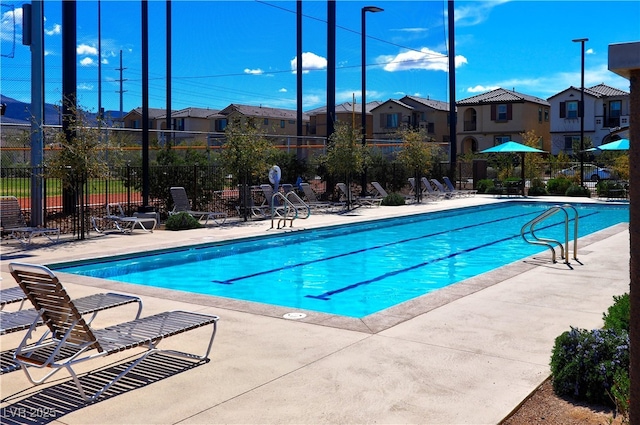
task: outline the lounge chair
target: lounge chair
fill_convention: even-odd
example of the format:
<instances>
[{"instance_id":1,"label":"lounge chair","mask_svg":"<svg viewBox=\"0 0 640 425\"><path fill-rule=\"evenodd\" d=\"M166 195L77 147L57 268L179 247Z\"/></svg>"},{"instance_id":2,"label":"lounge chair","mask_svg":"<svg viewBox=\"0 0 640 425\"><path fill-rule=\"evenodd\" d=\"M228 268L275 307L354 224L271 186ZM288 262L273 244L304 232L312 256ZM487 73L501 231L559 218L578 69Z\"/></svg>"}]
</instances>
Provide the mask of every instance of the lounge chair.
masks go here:
<instances>
[{"instance_id":1,"label":"lounge chair","mask_svg":"<svg viewBox=\"0 0 640 425\"><path fill-rule=\"evenodd\" d=\"M210 220L216 224L221 225L226 221L227 215L225 212L206 211L208 212L191 210L190 203L185 190L184 187L171 187L170 189L175 208L168 214L173 215L181 212L185 212L191 215L199 221L205 220L205 227Z\"/></svg>"},{"instance_id":2,"label":"lounge chair","mask_svg":"<svg viewBox=\"0 0 640 425\"><path fill-rule=\"evenodd\" d=\"M139 303L135 319L139 318L142 308L142 302L139 297L115 293L100 293L73 300L81 316L82 315L93 313L92 317L88 321L90 324L100 311L136 302ZM38 312L35 309L31 308L8 312L4 311L0 312L0 335L7 334L29 328L38 318L36 326L40 326L44 323L40 320Z\"/></svg>"},{"instance_id":3,"label":"lounge chair","mask_svg":"<svg viewBox=\"0 0 640 425\"><path fill-rule=\"evenodd\" d=\"M452 199L456 197L459 197L459 194L457 193L452 192L448 190L436 179L431 179L430 182L436 187L436 191L434 192L444 194L445 199ZM423 178L423 184L427 185L429 184L429 180L425 178Z\"/></svg>"},{"instance_id":4,"label":"lounge chair","mask_svg":"<svg viewBox=\"0 0 640 425\"><path fill-rule=\"evenodd\" d=\"M19 287L13 287L0 290L0 310L4 309L6 305L20 302L19 310L21 310L24 304L27 299L26 295L23 290Z\"/></svg>"},{"instance_id":5,"label":"lounge chair","mask_svg":"<svg viewBox=\"0 0 640 425\"><path fill-rule=\"evenodd\" d=\"M119 232L131 234L135 228L139 228L146 232L153 232L157 224L156 218L143 216L126 216L123 207L118 203L111 203L107 205L107 215L101 218L92 217L93 228L100 233L104 233L104 228L99 225L99 221L112 223Z\"/></svg>"},{"instance_id":6,"label":"lounge chair","mask_svg":"<svg viewBox=\"0 0 640 425\"><path fill-rule=\"evenodd\" d=\"M434 190L432 186L426 178L427 177L421 177L421 194L425 199L437 201L441 200L446 198L446 194ZM413 188L415 188L415 183L411 177L409 180Z\"/></svg>"},{"instance_id":7,"label":"lounge chair","mask_svg":"<svg viewBox=\"0 0 640 425\"><path fill-rule=\"evenodd\" d=\"M28 226L22 212L17 198L13 196L0 196L0 226L2 230L2 235L7 235L11 238L16 239L25 245L30 244L33 237L40 236L44 236L54 243L59 240L60 230L57 228L50 228L34 227ZM55 235L55 241L53 238Z\"/></svg>"},{"instance_id":8,"label":"lounge chair","mask_svg":"<svg viewBox=\"0 0 640 425\"><path fill-rule=\"evenodd\" d=\"M95 400L152 353L159 352L174 356L207 361L216 333L218 316L182 311L171 311L141 318L100 329L93 329L83 317L78 308L58 279L48 268L38 265L18 263L10 263L8 269L32 302L41 317L34 321L15 352L14 359L21 366L30 382L36 385L44 382L61 369L66 369L70 374L81 396L87 401ZM108 382L95 382L90 384L94 391L96 386L101 388L92 394L88 394L78 378L74 365L134 348L141 348L145 351L118 375ZM165 338L211 324L213 329L205 352L203 356L172 350L161 350L156 347ZM49 327L50 334L37 339L32 334L40 319ZM36 379L33 373L36 369L43 369L47 371L44 376Z\"/></svg>"},{"instance_id":9,"label":"lounge chair","mask_svg":"<svg viewBox=\"0 0 640 425\"><path fill-rule=\"evenodd\" d=\"M444 182L449 191L453 193L458 193L460 197L461 196L465 197L474 196L477 192L477 190L464 190L456 189L452 182L451 181L447 176L444 176L443 179Z\"/></svg>"},{"instance_id":10,"label":"lounge chair","mask_svg":"<svg viewBox=\"0 0 640 425\"><path fill-rule=\"evenodd\" d=\"M337 203L326 201L322 201L318 200L316 194L308 183L302 181L299 185L304 193L306 199L306 203L313 209L326 210L330 210L336 208L340 208L344 207L344 203Z\"/></svg>"},{"instance_id":11,"label":"lounge chair","mask_svg":"<svg viewBox=\"0 0 640 425\"><path fill-rule=\"evenodd\" d=\"M362 206L380 206L382 202L382 198L379 198L368 196L363 197L359 196L354 196L348 189L347 185L344 183L337 183L336 185L341 193L341 200L351 205Z\"/></svg>"},{"instance_id":12,"label":"lounge chair","mask_svg":"<svg viewBox=\"0 0 640 425\"><path fill-rule=\"evenodd\" d=\"M380 198L384 199L388 196L388 192L384 189L380 183L376 181L371 182L371 184L374 188L375 193L372 195L376 198ZM413 200L416 198L412 195L409 195L399 194L404 197L405 201L409 200Z\"/></svg>"}]
</instances>

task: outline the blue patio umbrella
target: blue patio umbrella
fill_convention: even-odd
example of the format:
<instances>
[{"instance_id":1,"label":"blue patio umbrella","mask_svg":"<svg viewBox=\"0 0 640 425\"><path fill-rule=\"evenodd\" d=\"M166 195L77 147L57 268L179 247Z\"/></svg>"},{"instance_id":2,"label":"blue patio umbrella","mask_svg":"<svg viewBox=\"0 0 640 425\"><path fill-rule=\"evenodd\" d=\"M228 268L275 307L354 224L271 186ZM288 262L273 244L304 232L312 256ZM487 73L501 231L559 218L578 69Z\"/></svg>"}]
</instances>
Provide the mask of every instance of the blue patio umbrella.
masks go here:
<instances>
[{"instance_id":1,"label":"blue patio umbrella","mask_svg":"<svg viewBox=\"0 0 640 425\"><path fill-rule=\"evenodd\" d=\"M524 196L525 177L524 164L524 153L546 153L548 152L529 146L513 141L509 141L504 143L503 143L484 150L479 153L517 153L521 154L521 191Z\"/></svg>"},{"instance_id":2,"label":"blue patio umbrella","mask_svg":"<svg viewBox=\"0 0 640 425\"><path fill-rule=\"evenodd\" d=\"M604 144L587 150L588 151L614 151L629 150L629 139L620 139L615 141Z\"/></svg>"}]
</instances>

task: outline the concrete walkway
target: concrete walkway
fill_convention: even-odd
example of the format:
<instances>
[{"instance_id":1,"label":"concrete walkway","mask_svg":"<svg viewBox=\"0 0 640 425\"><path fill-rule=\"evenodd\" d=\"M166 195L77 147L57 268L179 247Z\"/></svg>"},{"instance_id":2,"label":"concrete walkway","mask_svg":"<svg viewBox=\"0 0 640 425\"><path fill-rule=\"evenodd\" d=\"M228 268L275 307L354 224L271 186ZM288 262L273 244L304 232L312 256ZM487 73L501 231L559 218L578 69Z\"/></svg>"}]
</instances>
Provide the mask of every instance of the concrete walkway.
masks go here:
<instances>
[{"instance_id":1,"label":"concrete walkway","mask_svg":"<svg viewBox=\"0 0 640 425\"><path fill-rule=\"evenodd\" d=\"M624 223L580 240L579 262L550 264L548 253L512 264L360 320L311 312L302 320L288 320L281 317L291 309L69 275L58 273L73 298L107 290L135 294L144 298L144 315L171 309L184 309L220 315L219 329L208 364L177 360L161 354L150 356L132 375L92 405L83 403L65 371L43 386L32 386L20 370L0 375L2 423L126 424L255 424L415 423L432 424L497 424L549 375L549 361L554 338L570 327L593 328L602 326L602 314L613 302L612 298L629 290L629 227ZM2 242L1 287L15 285L7 271L10 260L45 264L218 241L273 233L270 220L179 232L157 230L151 234L136 231L131 235L111 234L53 245L37 244L26 250L15 242ZM346 215L318 214L295 226L309 228L500 201L494 197L479 197L400 207L363 208ZM79 369L88 372L85 382L111 376L136 353L132 351L86 363ZM161 344L160 348L177 348L198 353L203 351L208 328L172 337ZM135 311L124 308L102 312L93 325L99 327L130 318ZM8 351L19 343L23 332L1 336L0 343L4 363Z\"/></svg>"}]
</instances>

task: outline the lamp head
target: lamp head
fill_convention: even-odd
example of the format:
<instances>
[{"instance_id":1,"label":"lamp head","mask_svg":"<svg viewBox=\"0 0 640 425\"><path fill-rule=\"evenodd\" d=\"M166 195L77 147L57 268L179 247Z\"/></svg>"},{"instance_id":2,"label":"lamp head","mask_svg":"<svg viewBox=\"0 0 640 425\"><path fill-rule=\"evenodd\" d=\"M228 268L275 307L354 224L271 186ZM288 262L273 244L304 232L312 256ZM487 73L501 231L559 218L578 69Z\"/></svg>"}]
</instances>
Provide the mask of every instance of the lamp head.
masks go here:
<instances>
[{"instance_id":1,"label":"lamp head","mask_svg":"<svg viewBox=\"0 0 640 425\"><path fill-rule=\"evenodd\" d=\"M370 12L374 13L381 12L385 9L375 6L367 6L362 8L363 13L366 12Z\"/></svg>"},{"instance_id":2,"label":"lamp head","mask_svg":"<svg viewBox=\"0 0 640 425\"><path fill-rule=\"evenodd\" d=\"M590 40L587 38L581 38L579 39L574 39L571 41L576 42L585 42Z\"/></svg>"}]
</instances>

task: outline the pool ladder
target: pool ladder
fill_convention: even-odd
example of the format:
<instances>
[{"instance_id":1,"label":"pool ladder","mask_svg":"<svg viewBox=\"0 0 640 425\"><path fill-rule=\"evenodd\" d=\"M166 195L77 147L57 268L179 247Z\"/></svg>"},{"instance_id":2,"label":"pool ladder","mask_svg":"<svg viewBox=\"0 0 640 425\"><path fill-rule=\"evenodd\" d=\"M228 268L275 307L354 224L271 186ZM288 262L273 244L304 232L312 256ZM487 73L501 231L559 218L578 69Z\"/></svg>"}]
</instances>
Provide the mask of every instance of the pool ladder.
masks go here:
<instances>
[{"instance_id":1,"label":"pool ladder","mask_svg":"<svg viewBox=\"0 0 640 425\"><path fill-rule=\"evenodd\" d=\"M560 255L566 264L569 264L569 224L570 220L568 211L573 211L574 226L573 249L573 259L577 261L577 254L578 248L577 244L578 234L578 211L571 205L566 204L554 206L545 211L524 225L521 230L521 236L527 243L546 246L552 251L552 262L556 264L556 254L555 245L559 246L560 250ZM554 239L542 238L535 235L535 227L543 221L560 212L564 213L564 235L565 237L564 248L562 243Z\"/></svg>"},{"instance_id":2,"label":"pool ladder","mask_svg":"<svg viewBox=\"0 0 640 425\"><path fill-rule=\"evenodd\" d=\"M274 223L277 219L277 227L278 229L286 227L287 220L290 220L290 227L294 226L292 221L298 218L305 219L311 215L311 207L303 201L294 191L290 191L285 194L278 192L274 193L271 200L271 229L274 229ZM304 215L300 215L302 211Z\"/></svg>"}]
</instances>

